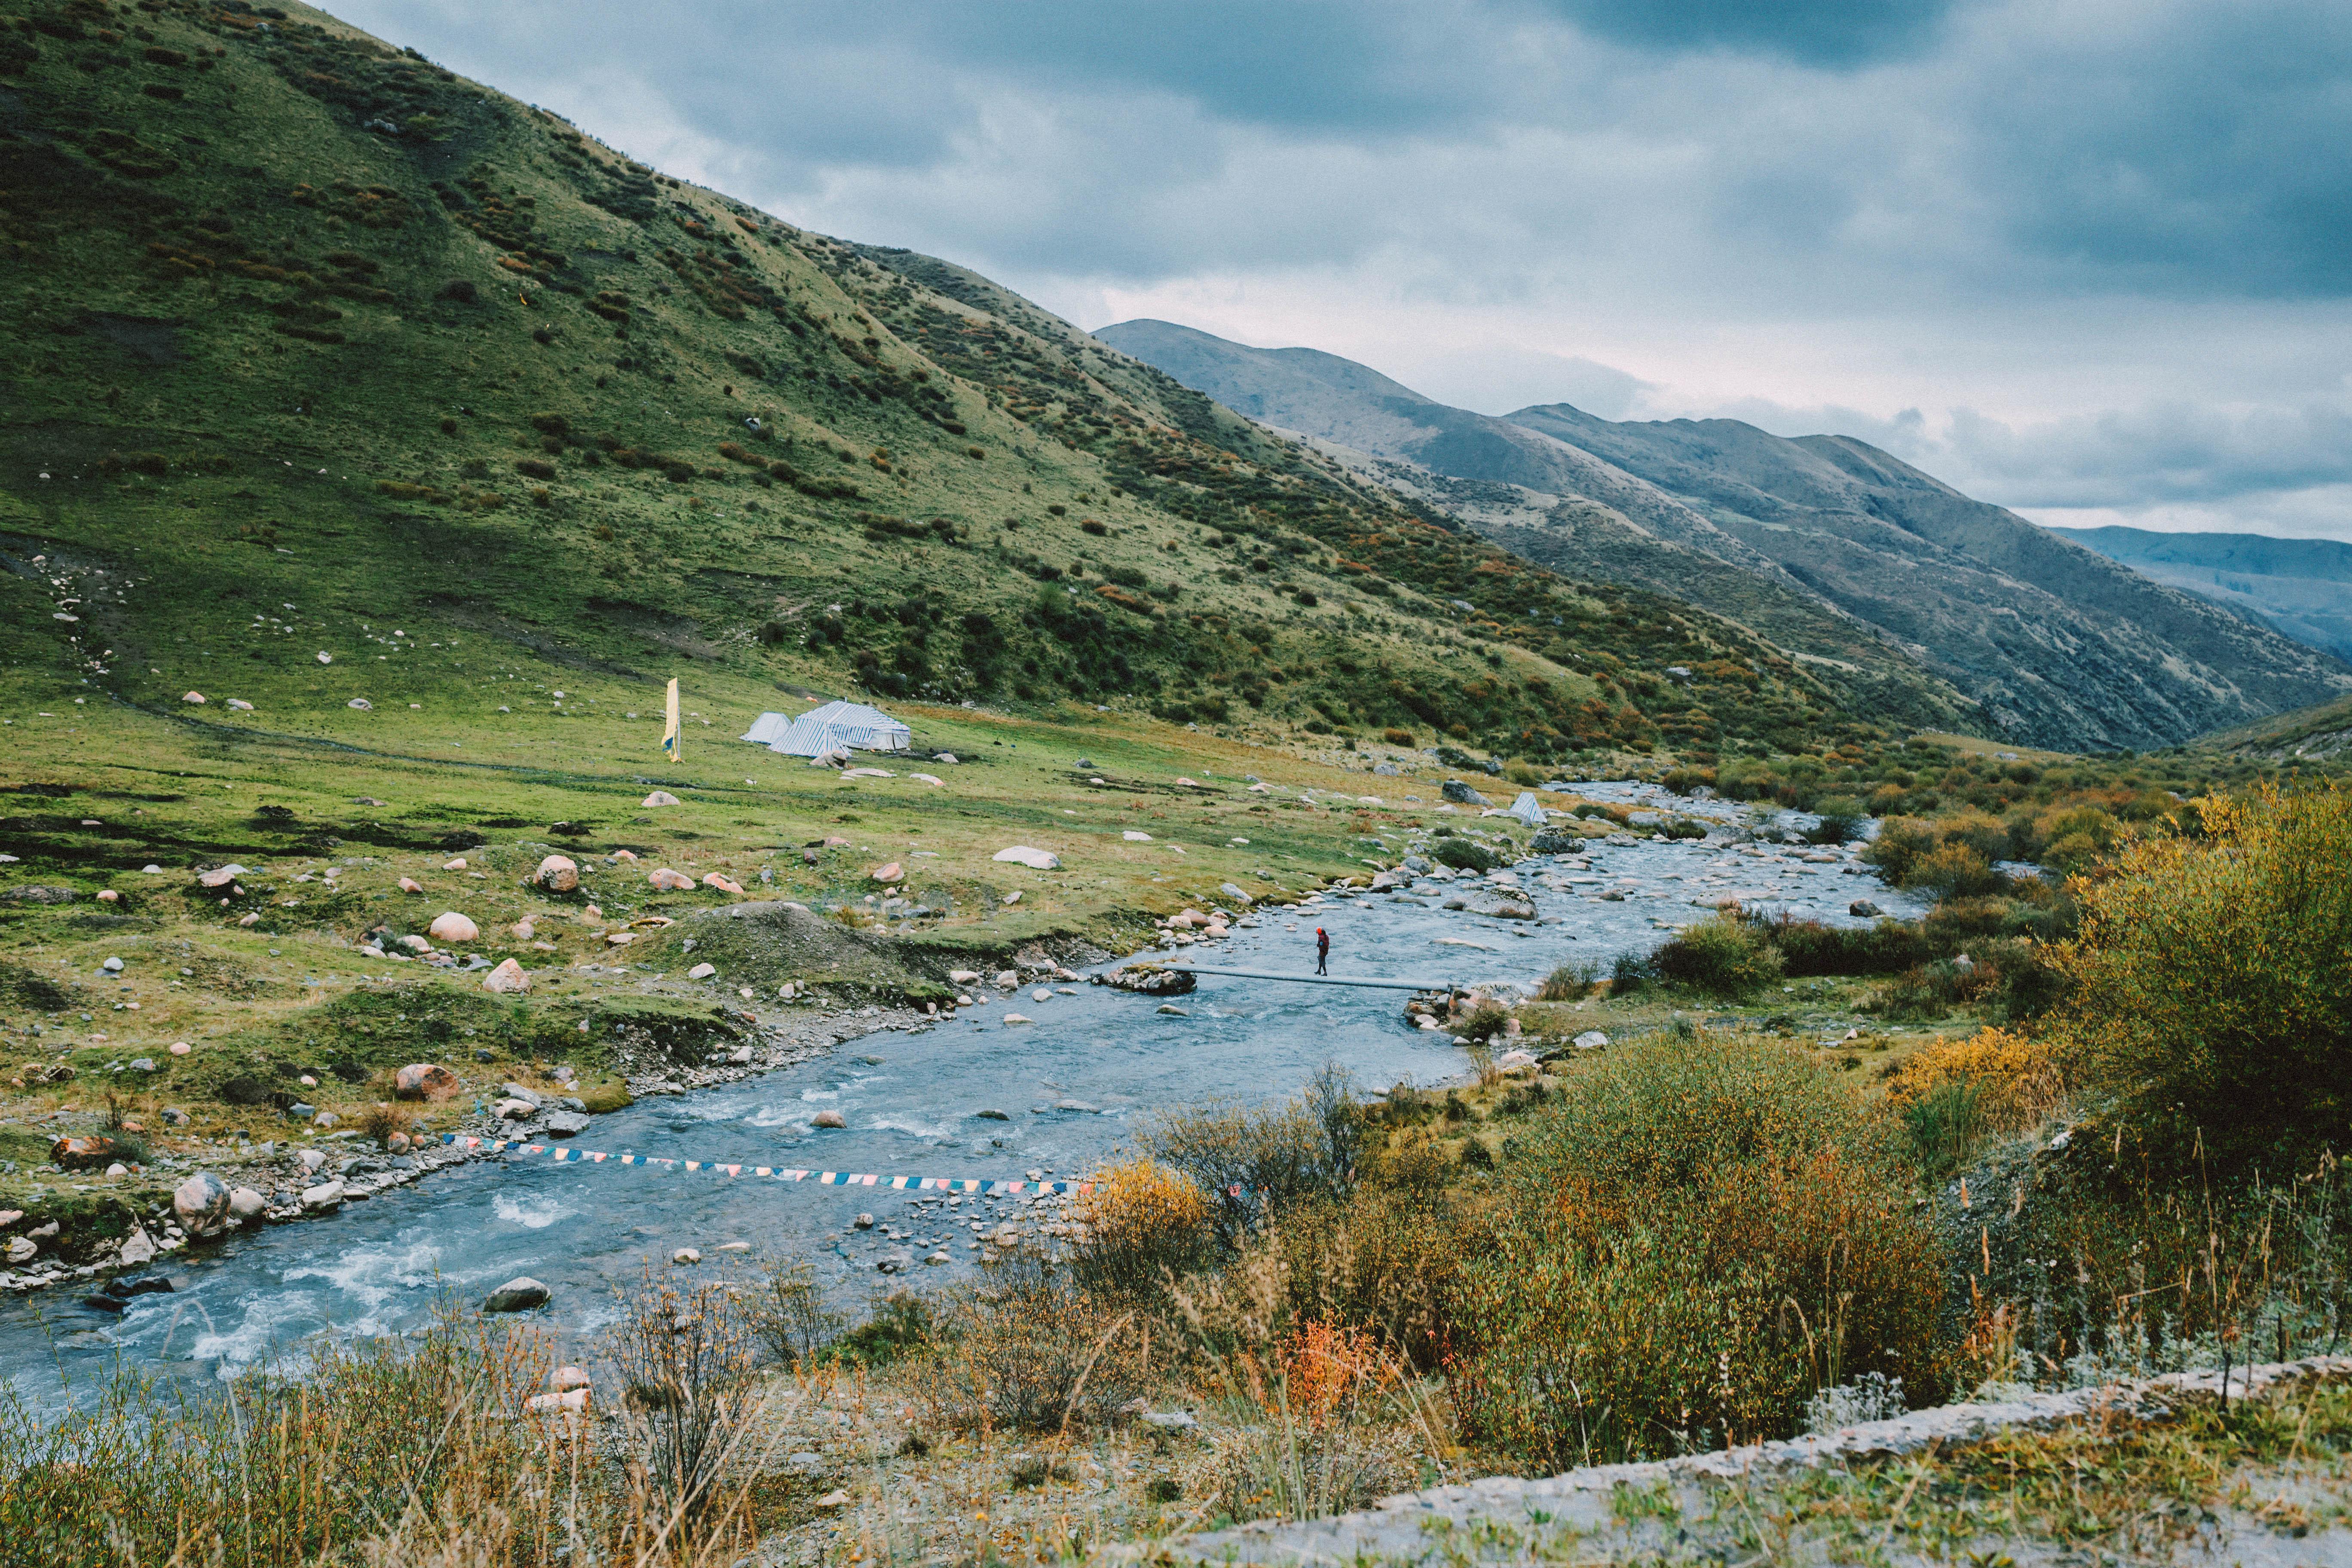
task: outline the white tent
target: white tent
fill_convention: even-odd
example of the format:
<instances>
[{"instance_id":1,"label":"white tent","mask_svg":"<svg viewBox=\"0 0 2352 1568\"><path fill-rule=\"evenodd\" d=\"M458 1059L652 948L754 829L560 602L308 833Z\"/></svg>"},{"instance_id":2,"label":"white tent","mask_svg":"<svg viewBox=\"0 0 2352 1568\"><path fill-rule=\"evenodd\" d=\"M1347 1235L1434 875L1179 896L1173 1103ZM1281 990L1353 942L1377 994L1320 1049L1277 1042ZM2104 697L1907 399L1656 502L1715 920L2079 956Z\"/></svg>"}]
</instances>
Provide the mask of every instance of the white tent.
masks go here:
<instances>
[{"instance_id":1,"label":"white tent","mask_svg":"<svg viewBox=\"0 0 2352 1568\"><path fill-rule=\"evenodd\" d=\"M763 745L771 745L788 730L792 721L788 716L778 712L763 712L740 738L742 741Z\"/></svg>"},{"instance_id":2,"label":"white tent","mask_svg":"<svg viewBox=\"0 0 2352 1568\"><path fill-rule=\"evenodd\" d=\"M767 745L773 752L815 757L834 750L903 751L910 745L909 727L868 706L836 700L793 718L778 713L763 713L741 739Z\"/></svg>"}]
</instances>

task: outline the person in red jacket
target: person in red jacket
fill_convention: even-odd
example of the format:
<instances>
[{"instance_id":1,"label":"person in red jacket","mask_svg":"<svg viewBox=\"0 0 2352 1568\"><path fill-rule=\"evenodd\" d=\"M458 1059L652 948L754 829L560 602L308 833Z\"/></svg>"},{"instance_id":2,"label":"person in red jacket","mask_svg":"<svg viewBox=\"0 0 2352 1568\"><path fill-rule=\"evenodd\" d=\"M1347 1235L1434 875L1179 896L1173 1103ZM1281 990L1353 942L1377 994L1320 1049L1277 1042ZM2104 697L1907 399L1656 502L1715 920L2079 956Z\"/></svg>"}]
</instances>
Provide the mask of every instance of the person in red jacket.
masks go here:
<instances>
[{"instance_id":1,"label":"person in red jacket","mask_svg":"<svg viewBox=\"0 0 2352 1568\"><path fill-rule=\"evenodd\" d=\"M1329 937L1324 929L1318 927L1316 934L1318 963L1317 974L1328 974L1328 959L1330 944Z\"/></svg>"}]
</instances>

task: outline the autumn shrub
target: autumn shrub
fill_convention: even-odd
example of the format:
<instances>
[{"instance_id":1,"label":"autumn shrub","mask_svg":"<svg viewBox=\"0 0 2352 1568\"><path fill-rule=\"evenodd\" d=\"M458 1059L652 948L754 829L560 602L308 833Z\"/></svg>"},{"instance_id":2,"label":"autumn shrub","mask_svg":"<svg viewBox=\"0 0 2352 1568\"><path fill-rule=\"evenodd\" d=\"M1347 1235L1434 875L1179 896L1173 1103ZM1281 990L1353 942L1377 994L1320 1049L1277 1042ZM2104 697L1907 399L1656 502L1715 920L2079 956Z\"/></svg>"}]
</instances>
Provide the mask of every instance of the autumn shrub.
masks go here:
<instances>
[{"instance_id":1,"label":"autumn shrub","mask_svg":"<svg viewBox=\"0 0 2352 1568\"><path fill-rule=\"evenodd\" d=\"M1987 1026L1972 1036L1930 1042L1901 1064L1887 1087L1886 1104L1903 1120L1924 1163L1938 1173L1961 1162L1986 1135L2028 1130L2054 1113L2065 1100L2067 1082L2054 1049L2046 1042L2012 1030Z\"/></svg>"},{"instance_id":2,"label":"autumn shrub","mask_svg":"<svg viewBox=\"0 0 2352 1568\"><path fill-rule=\"evenodd\" d=\"M1827 1069L1785 1044L1707 1035L1637 1046L1589 1064L1519 1134L1520 1157L1506 1170L1512 1202L1490 1236L1465 1259L1450 1320L1456 1348L1450 1392L1465 1436L1517 1466L1551 1468L1656 1456L1794 1432L1809 1398L1869 1371L1901 1379L1913 1398L1933 1398L1945 1384L1937 1320L1943 1291L1932 1236L1916 1216L1880 1128Z\"/></svg>"},{"instance_id":3,"label":"autumn shrub","mask_svg":"<svg viewBox=\"0 0 2352 1568\"><path fill-rule=\"evenodd\" d=\"M2199 1144L2223 1167L2290 1169L2307 1164L2316 1149L2343 1143L2352 1106L2352 794L2332 784L2296 793L2266 786L2244 799L2209 799L2202 807L2202 837L2158 832L2123 846L2105 876L2081 883L2082 933L2055 949L2051 960L2075 987L2058 1015L2057 1033L2089 1081L2114 1096L2117 1114L2152 1140L2185 1151Z\"/></svg>"},{"instance_id":4,"label":"autumn shrub","mask_svg":"<svg viewBox=\"0 0 2352 1568\"><path fill-rule=\"evenodd\" d=\"M1718 997L1732 998L1748 994L1780 980L1784 967L1780 953L1754 923L1732 913L1718 913L1673 936L1650 956L1649 969L1657 979Z\"/></svg>"},{"instance_id":5,"label":"autumn shrub","mask_svg":"<svg viewBox=\"0 0 2352 1568\"><path fill-rule=\"evenodd\" d=\"M1024 1256L992 1266L982 1282L940 1307L934 1340L920 1359L914 1382L932 1425L954 1431L1005 1430L1044 1432L1106 1426L1150 1384L1149 1340L1134 1309L1108 1301L1077 1286L1045 1259Z\"/></svg>"},{"instance_id":6,"label":"autumn shrub","mask_svg":"<svg viewBox=\"0 0 2352 1568\"><path fill-rule=\"evenodd\" d=\"M1795 919L1784 913L1778 916L1749 916L1759 936L1780 954L1785 977L1895 973L1926 961L1932 947L1920 926L1885 919L1864 927L1834 927L1819 921Z\"/></svg>"},{"instance_id":7,"label":"autumn shrub","mask_svg":"<svg viewBox=\"0 0 2352 1568\"><path fill-rule=\"evenodd\" d=\"M1149 1160L1136 1159L1113 1166L1095 1177L1094 1191L1074 1208L1071 1217L1084 1226L1083 1237L1065 1250L1071 1278L1082 1288L1111 1299L1159 1300L1171 1282L1213 1262L1214 1247L1209 1201L1191 1177Z\"/></svg>"},{"instance_id":8,"label":"autumn shrub","mask_svg":"<svg viewBox=\"0 0 2352 1568\"><path fill-rule=\"evenodd\" d=\"M1351 1187L1366 1139L1366 1121L1351 1077L1334 1065L1317 1072L1301 1093L1288 1101L1256 1107L1217 1101L1163 1113L1142 1128L1137 1142L1147 1155L1189 1178L1210 1203L1210 1228L1222 1255L1234 1254L1249 1234L1298 1203L1319 1196L1343 1196Z\"/></svg>"}]
</instances>

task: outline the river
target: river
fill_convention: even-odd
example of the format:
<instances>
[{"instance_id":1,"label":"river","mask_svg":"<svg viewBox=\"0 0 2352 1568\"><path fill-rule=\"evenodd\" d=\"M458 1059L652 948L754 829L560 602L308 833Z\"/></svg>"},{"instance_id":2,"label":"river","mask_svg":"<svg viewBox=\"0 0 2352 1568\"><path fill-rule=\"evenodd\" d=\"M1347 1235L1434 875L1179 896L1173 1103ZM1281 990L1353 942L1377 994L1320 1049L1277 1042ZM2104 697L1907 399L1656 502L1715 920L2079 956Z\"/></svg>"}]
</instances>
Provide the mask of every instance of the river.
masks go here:
<instances>
[{"instance_id":1,"label":"river","mask_svg":"<svg viewBox=\"0 0 2352 1568\"><path fill-rule=\"evenodd\" d=\"M0 1304L0 1369L27 1398L55 1398L58 1379L85 1387L119 1363L148 1371L226 1376L327 1331L358 1337L398 1333L426 1322L443 1291L469 1306L508 1278L530 1274L553 1290L541 1324L583 1350L617 1313L616 1294L687 1247L701 1251L700 1276L740 1276L765 1258L803 1259L816 1266L836 1304L853 1310L877 1291L964 1276L976 1261L971 1220L1016 1213L1012 1200L919 1201L926 1194L509 1156L456 1167L322 1217L240 1235L160 1262L183 1288L136 1299L119 1318L90 1308L62 1286ZM825 1057L726 1086L644 1101L600 1118L573 1142L583 1150L898 1175L992 1179L1079 1175L1114 1157L1152 1111L1220 1097L1257 1102L1287 1095L1327 1061L1347 1067L1365 1090L1441 1081L1465 1070L1460 1049L1403 1022L1402 992L1204 976L1174 1016L1154 999L1087 984L1038 1002L1027 987L918 1033L880 1032L845 1042ZM1759 862L1717 844L1594 843L1587 883L1569 891L1542 885L1567 873L1541 858L1518 867L1547 924L1486 920L1441 909L1446 888L1424 884L1410 897L1328 898L1315 909L1267 910L1224 943L1192 951L1202 963L1312 972L1314 927L1330 931L1333 973L1533 984L1558 964L1650 949L1727 878L1756 904L1849 925L1848 901L1866 896L1891 914L1916 916L1918 904L1842 867ZM876 1262L899 1247L951 1259L889 1276ZM811 1118L825 1108L842 1112L846 1130L814 1130ZM860 1211L880 1222L867 1233L853 1226ZM1613 886L1622 902L1591 896Z\"/></svg>"}]
</instances>

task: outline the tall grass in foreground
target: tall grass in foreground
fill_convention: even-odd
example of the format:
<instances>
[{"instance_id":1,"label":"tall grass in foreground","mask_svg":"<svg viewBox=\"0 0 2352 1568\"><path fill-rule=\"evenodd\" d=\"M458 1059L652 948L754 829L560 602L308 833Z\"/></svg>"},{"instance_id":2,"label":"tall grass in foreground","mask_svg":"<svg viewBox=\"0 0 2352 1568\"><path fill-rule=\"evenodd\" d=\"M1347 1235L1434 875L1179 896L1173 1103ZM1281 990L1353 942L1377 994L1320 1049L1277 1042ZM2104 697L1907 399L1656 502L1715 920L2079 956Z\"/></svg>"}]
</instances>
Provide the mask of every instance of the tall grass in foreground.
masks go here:
<instances>
[{"instance_id":1,"label":"tall grass in foreground","mask_svg":"<svg viewBox=\"0 0 2352 1568\"><path fill-rule=\"evenodd\" d=\"M416 1340L353 1345L318 1341L299 1378L256 1371L224 1384L194 1388L121 1372L63 1412L36 1409L13 1394L0 1400L0 1561L53 1568L166 1564L230 1568L302 1568L323 1562L363 1562L374 1568L474 1568L565 1562L687 1568L734 1561L755 1537L745 1494L719 1479L740 1465L740 1423L716 1433L694 1492L683 1491L643 1424L614 1433L581 1410L532 1410L528 1402L549 1390L552 1361L548 1340L530 1330L465 1322L450 1314Z\"/></svg>"}]
</instances>

